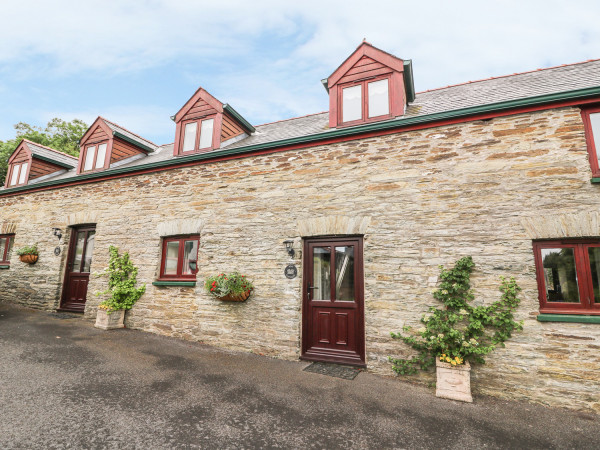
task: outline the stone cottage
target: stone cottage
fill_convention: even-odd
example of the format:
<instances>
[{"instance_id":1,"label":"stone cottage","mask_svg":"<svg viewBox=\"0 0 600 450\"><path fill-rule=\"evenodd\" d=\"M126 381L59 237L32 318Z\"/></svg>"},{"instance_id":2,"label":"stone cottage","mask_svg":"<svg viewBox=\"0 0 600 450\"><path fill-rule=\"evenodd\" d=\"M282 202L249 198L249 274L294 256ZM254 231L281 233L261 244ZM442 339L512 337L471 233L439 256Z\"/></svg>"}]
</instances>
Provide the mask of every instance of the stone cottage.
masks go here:
<instances>
[{"instance_id":1,"label":"stone cottage","mask_svg":"<svg viewBox=\"0 0 600 450\"><path fill-rule=\"evenodd\" d=\"M497 300L500 276L514 276L523 289L517 318L524 321L524 330L488 358L488 364L474 368L474 390L498 396L600 412L600 244L600 171L594 138L600 137L600 61L591 61L499 77L414 93L412 61L395 57L364 42L323 82L330 106L327 112L257 126L200 87L174 116L174 144L157 145L100 116L83 136L79 159L23 139L10 158L6 185L0 191L0 299L36 308L82 312L84 318L94 318L106 280L93 275L107 265L110 244L128 252L148 290L126 317L127 327L281 358L339 362L362 366L375 373L392 374L387 356L410 355L410 350L389 336L404 325L416 325L431 304L440 264L451 265L461 256L472 255L477 266L472 281L477 303ZM220 302L206 293L202 284L209 275L238 270L253 280L257 290L243 303ZM20 262L13 249L38 243L40 259L33 265Z\"/></svg>"}]
</instances>

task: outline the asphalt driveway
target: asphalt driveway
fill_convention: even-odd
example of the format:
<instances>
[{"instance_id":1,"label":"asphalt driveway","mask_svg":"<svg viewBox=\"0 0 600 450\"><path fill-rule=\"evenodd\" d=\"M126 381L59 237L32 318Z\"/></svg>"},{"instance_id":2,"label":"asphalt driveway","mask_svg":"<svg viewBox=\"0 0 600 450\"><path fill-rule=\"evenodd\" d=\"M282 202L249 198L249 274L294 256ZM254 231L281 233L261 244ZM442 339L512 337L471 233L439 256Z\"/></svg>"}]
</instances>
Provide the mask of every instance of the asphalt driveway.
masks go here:
<instances>
[{"instance_id":1,"label":"asphalt driveway","mask_svg":"<svg viewBox=\"0 0 600 450\"><path fill-rule=\"evenodd\" d=\"M475 404L464 404L435 398L432 390L362 372L352 381L302 371L307 363L276 360L251 354L228 352L205 345L172 339L132 330L102 331L80 318L60 318L55 314L24 309L0 302L0 448L329 448L597 448L600 441L600 417L524 403L477 397Z\"/></svg>"}]
</instances>

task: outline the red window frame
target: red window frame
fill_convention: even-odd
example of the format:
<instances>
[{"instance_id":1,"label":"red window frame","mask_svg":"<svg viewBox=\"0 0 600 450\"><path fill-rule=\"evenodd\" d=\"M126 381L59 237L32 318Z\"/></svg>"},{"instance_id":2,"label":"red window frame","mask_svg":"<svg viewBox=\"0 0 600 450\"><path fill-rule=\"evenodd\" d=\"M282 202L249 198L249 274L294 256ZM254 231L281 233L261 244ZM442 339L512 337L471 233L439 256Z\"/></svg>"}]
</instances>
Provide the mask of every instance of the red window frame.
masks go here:
<instances>
[{"instance_id":1,"label":"red window frame","mask_svg":"<svg viewBox=\"0 0 600 450\"><path fill-rule=\"evenodd\" d=\"M28 161L23 161L18 163L14 163L10 165L7 171L6 178L7 186L8 188L27 185L30 171L31 167L31 160L26 160ZM10 184L12 180L12 171L15 166L18 166L19 168L17 173L16 184ZM23 168L23 164L27 164L27 171L25 175L25 180L23 183L19 183L19 179L21 178L21 172Z\"/></svg>"},{"instance_id":2,"label":"red window frame","mask_svg":"<svg viewBox=\"0 0 600 450\"><path fill-rule=\"evenodd\" d=\"M600 113L600 105L595 105L595 106L583 108L581 112L582 119L584 124L585 136L589 158L590 165L592 172L592 177L600 177L600 168L598 160L598 154L591 124L590 115L593 114ZM600 135L596 137L596 138L600 144Z\"/></svg>"},{"instance_id":3,"label":"red window frame","mask_svg":"<svg viewBox=\"0 0 600 450\"><path fill-rule=\"evenodd\" d=\"M2 240L6 239L6 244L4 248L4 250L0 255L0 264L5 265L10 265L9 256L11 250L14 239L14 235L10 234L5 234L7 235L0 235L0 240Z\"/></svg>"},{"instance_id":4,"label":"red window frame","mask_svg":"<svg viewBox=\"0 0 600 450\"><path fill-rule=\"evenodd\" d=\"M540 308L540 313L553 314L563 314L600 315L600 299L594 299L593 283L589 259L588 248L596 247L600 247L600 240L566 240L533 241L533 247L536 267L536 271ZM578 288L580 303L554 302L547 301L546 292L544 272L541 250L545 248L573 248L575 261Z\"/></svg>"},{"instance_id":5,"label":"red window frame","mask_svg":"<svg viewBox=\"0 0 600 450\"><path fill-rule=\"evenodd\" d=\"M181 280L183 281L196 280L196 275L199 267L191 274L182 274L184 255L184 242L195 240L197 243L196 264L198 265L199 239L199 235L186 235L182 236L177 236L167 237L163 239L161 258L160 271L159 280L163 280L176 281ZM177 241L179 242L177 262L177 274L165 274L167 250L167 243Z\"/></svg>"},{"instance_id":6,"label":"red window frame","mask_svg":"<svg viewBox=\"0 0 600 450\"><path fill-rule=\"evenodd\" d=\"M387 75L373 77L358 81L349 82L338 86L338 104L339 126L347 126L378 121L383 119L392 117L392 97L391 92L392 88L391 83L391 74L385 74ZM388 114L372 117L368 117L368 84L374 82L383 80L388 79ZM361 119L347 122L343 120L343 90L351 87L358 86L361 85Z\"/></svg>"},{"instance_id":7,"label":"red window frame","mask_svg":"<svg viewBox=\"0 0 600 450\"><path fill-rule=\"evenodd\" d=\"M101 142L92 143L84 145L84 151L82 156L81 165L81 172L89 173L95 171L99 171L105 168L106 164L106 159L108 156L108 147L109 141L103 141ZM107 148L105 154L105 159L104 163L102 167L96 168L97 157L98 155L98 147L103 144L107 144ZM85 168L85 163L87 155L88 150L93 147L94 149L94 156L92 164L92 168L87 170Z\"/></svg>"},{"instance_id":8,"label":"red window frame","mask_svg":"<svg viewBox=\"0 0 600 450\"><path fill-rule=\"evenodd\" d=\"M215 148L216 120L216 114L212 114L214 115L204 116L204 117L187 120L181 122L180 154L184 155L189 154L200 152L204 152L212 150ZM203 121L213 119L213 132L211 138L211 146L200 149L199 147L201 135L201 126ZM190 123L196 123L197 128L196 137L193 150L183 151L184 147L185 133L186 125Z\"/></svg>"}]
</instances>

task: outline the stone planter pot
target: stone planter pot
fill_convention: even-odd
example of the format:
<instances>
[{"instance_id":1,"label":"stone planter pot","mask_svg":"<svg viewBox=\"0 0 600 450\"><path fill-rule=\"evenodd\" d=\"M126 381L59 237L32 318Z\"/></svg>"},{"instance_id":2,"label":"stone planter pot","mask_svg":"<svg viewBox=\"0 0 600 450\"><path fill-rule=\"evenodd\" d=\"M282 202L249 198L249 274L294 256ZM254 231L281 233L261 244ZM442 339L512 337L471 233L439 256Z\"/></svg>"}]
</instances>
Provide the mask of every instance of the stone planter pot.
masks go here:
<instances>
[{"instance_id":1,"label":"stone planter pot","mask_svg":"<svg viewBox=\"0 0 600 450\"><path fill-rule=\"evenodd\" d=\"M124 320L125 310L112 311L109 315L106 310L98 309L95 325L95 327L105 330L124 328Z\"/></svg>"},{"instance_id":2,"label":"stone planter pot","mask_svg":"<svg viewBox=\"0 0 600 450\"><path fill-rule=\"evenodd\" d=\"M20 255L19 257L22 262L29 264L34 264L36 263L38 259L38 255L27 254L25 255Z\"/></svg>"},{"instance_id":3,"label":"stone planter pot","mask_svg":"<svg viewBox=\"0 0 600 450\"><path fill-rule=\"evenodd\" d=\"M244 302L249 296L250 295L250 291L248 291L241 294L236 295L232 294L229 294L223 297L217 297L220 301L225 301Z\"/></svg>"},{"instance_id":4,"label":"stone planter pot","mask_svg":"<svg viewBox=\"0 0 600 450\"><path fill-rule=\"evenodd\" d=\"M470 382L470 366L468 362L457 366L453 366L448 363L441 362L438 357L436 360L436 372L437 376L436 391L436 396L438 397L467 402L473 402L471 393Z\"/></svg>"}]
</instances>

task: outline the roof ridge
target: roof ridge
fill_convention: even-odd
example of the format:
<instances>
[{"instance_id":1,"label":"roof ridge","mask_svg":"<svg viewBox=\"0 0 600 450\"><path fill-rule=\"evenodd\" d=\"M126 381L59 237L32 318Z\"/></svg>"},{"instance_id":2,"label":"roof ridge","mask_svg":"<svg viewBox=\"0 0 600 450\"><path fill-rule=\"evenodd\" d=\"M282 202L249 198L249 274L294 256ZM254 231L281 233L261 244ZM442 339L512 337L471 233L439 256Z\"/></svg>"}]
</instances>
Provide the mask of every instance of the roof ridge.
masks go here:
<instances>
[{"instance_id":1,"label":"roof ridge","mask_svg":"<svg viewBox=\"0 0 600 450\"><path fill-rule=\"evenodd\" d=\"M254 127L257 127L278 123L307 117L322 114L329 113L328 109L327 111L323 111L321 112L308 114L301 116L289 118L261 124Z\"/></svg>"},{"instance_id":2,"label":"roof ridge","mask_svg":"<svg viewBox=\"0 0 600 450\"><path fill-rule=\"evenodd\" d=\"M416 93L419 94L460 86L486 81L502 78L512 77L513 76L542 71L547 70L556 69L561 67L572 66L591 62L600 61L600 58L597 58L568 64L564 64L548 67L543 68L539 68L521 72L515 72L515 73L491 77L475 80L449 85L437 88L429 89L422 91Z\"/></svg>"},{"instance_id":3,"label":"roof ridge","mask_svg":"<svg viewBox=\"0 0 600 450\"><path fill-rule=\"evenodd\" d=\"M22 141L24 141L46 149L60 154L60 155L69 157L78 160L79 158L61 151L52 148L35 142L25 138L22 138Z\"/></svg>"},{"instance_id":4,"label":"roof ridge","mask_svg":"<svg viewBox=\"0 0 600 450\"><path fill-rule=\"evenodd\" d=\"M102 116L99 116L99 118L106 122L110 123L115 126L124 130L128 132L142 140L147 142L157 147L159 147L160 146L151 141L147 139L142 137L139 135L116 123L107 119Z\"/></svg>"}]
</instances>

